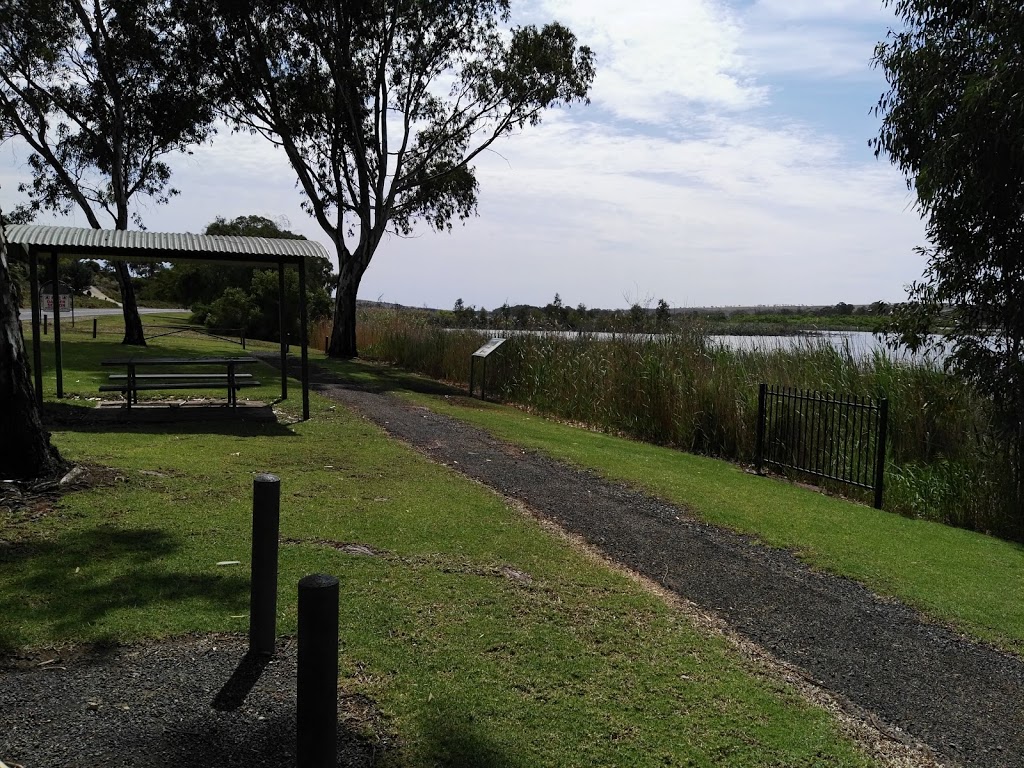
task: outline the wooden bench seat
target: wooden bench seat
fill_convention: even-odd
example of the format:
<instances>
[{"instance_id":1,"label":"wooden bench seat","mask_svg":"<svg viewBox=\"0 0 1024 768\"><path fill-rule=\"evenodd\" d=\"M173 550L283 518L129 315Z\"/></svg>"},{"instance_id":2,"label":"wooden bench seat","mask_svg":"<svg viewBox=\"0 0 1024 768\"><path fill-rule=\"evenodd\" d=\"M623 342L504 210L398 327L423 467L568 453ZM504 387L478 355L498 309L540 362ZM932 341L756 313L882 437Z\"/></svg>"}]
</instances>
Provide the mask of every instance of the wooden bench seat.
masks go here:
<instances>
[{"instance_id":1,"label":"wooden bench seat","mask_svg":"<svg viewBox=\"0 0 1024 768\"><path fill-rule=\"evenodd\" d=\"M139 381L137 375L134 390L143 390L188 389L224 389L229 385L226 375L214 380L198 380L164 379L148 378L144 381ZM98 391L117 391L126 393L129 389L127 381L123 383L101 385ZM262 382L252 379L240 380L238 374L234 383L234 390L247 387L260 386Z\"/></svg>"},{"instance_id":2,"label":"wooden bench seat","mask_svg":"<svg viewBox=\"0 0 1024 768\"><path fill-rule=\"evenodd\" d=\"M204 380L223 381L226 385L228 378L227 374L221 373L162 373L140 374L136 373L135 377L137 381L153 379L168 380L180 379L183 380ZM235 373L234 377L236 381L241 380L248 380L253 378L253 374L245 373ZM113 381L127 380L128 374L110 374L109 379Z\"/></svg>"},{"instance_id":3,"label":"wooden bench seat","mask_svg":"<svg viewBox=\"0 0 1024 768\"><path fill-rule=\"evenodd\" d=\"M126 368L126 374L114 373L109 376L110 383L99 386L99 392L120 392L125 395L127 408L138 402L138 393L142 390L156 391L175 390L218 389L226 392L228 403L233 407L237 406L237 394L239 389L260 386L261 382L254 379L251 374L237 372L239 366L257 363L257 358L228 356L191 358L142 356L101 360L102 366L120 366ZM153 371L154 367L175 367L180 371L205 366L207 371L211 365L221 369L210 373L194 372L172 372L160 371L144 373L139 372L139 367Z\"/></svg>"}]
</instances>

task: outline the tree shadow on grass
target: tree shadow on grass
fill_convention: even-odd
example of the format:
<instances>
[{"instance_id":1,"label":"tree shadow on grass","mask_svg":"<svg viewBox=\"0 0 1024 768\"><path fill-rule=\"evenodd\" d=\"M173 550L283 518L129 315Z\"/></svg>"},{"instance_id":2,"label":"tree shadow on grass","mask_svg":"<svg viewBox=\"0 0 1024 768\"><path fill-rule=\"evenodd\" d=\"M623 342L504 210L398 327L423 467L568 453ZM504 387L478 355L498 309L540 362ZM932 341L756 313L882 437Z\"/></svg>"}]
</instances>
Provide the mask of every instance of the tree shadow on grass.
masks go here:
<instances>
[{"instance_id":1,"label":"tree shadow on grass","mask_svg":"<svg viewBox=\"0 0 1024 768\"><path fill-rule=\"evenodd\" d=\"M310 364L311 378L314 387L319 382L340 384L348 388L378 393L393 391L408 391L432 395L465 396L466 391L441 382L426 378L398 367L351 360L332 360L326 364Z\"/></svg>"},{"instance_id":2,"label":"tree shadow on grass","mask_svg":"<svg viewBox=\"0 0 1024 768\"><path fill-rule=\"evenodd\" d=\"M505 753L495 744L495 740L488 734L488 724L475 718L471 707L442 702L425 716L424 737L428 743L428 750L432 759L431 764L448 768L526 768L527 763L519 758Z\"/></svg>"},{"instance_id":3,"label":"tree shadow on grass","mask_svg":"<svg viewBox=\"0 0 1024 768\"><path fill-rule=\"evenodd\" d=\"M158 529L127 529L106 525L84 530L67 531L53 539L28 539L8 545L0 550L0 654L9 655L30 641L22 626L47 625L46 634L56 641L94 640L117 633L115 626L99 632L93 625L104 622L115 612L161 608L167 611L161 623L174 623L173 612L189 610L174 604L197 601L222 606L225 613L247 612L249 587L247 575L171 571L165 561L182 547L178 538ZM186 617L180 629L188 630Z\"/></svg>"}]
</instances>

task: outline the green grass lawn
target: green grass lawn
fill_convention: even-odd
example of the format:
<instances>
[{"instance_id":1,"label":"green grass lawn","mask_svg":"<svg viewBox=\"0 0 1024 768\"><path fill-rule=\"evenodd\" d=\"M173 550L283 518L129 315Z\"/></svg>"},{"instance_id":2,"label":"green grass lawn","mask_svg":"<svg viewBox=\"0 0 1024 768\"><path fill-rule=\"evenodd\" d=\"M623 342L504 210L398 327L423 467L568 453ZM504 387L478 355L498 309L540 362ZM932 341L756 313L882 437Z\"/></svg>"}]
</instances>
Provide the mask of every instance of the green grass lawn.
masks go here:
<instances>
[{"instance_id":1,"label":"green grass lawn","mask_svg":"<svg viewBox=\"0 0 1024 768\"><path fill-rule=\"evenodd\" d=\"M72 643L130 643L196 632L246 632L252 477L270 471L282 477L279 633L295 633L296 582L308 572L330 572L341 579L340 662L344 689L373 697L400 744L384 764L410 766L861 766L871 764L828 716L738 656L724 641L695 630L687 618L624 576L578 552L477 484L420 456L361 419L314 394L310 421L286 424L220 422L209 425L98 425L55 432L53 441L71 460L111 468L103 486L64 495L50 515L0 512L0 653ZM74 394L92 398L104 374L97 360L125 350L107 341L76 337L65 345L65 380L75 382ZM169 340L152 348L150 354L218 354L232 350L210 342ZM363 543L378 556L348 554L332 544ZM277 406L296 416L297 396Z\"/></svg>"},{"instance_id":2,"label":"green grass lawn","mask_svg":"<svg viewBox=\"0 0 1024 768\"><path fill-rule=\"evenodd\" d=\"M352 362L327 361L326 365L347 378L401 392L420 404L484 428L500 438L594 470L611 479L620 480L685 507L706 521L756 536L769 544L793 550L810 565L861 581L879 593L904 600L932 618L1021 655L1024 651L1024 546L928 521L910 519L833 497L780 480L754 476L734 464L629 440L557 422L518 409L459 396L430 395L424 392L432 383L397 369Z\"/></svg>"}]
</instances>

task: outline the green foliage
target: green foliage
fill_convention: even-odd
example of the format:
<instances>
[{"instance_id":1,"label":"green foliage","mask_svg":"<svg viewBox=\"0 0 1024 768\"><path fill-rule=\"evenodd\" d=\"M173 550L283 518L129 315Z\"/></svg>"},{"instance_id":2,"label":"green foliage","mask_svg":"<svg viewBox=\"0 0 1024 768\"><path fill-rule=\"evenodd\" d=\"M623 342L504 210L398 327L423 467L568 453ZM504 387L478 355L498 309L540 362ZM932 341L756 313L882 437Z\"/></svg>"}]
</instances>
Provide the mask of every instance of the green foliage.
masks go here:
<instances>
[{"instance_id":1,"label":"green foliage","mask_svg":"<svg viewBox=\"0 0 1024 768\"><path fill-rule=\"evenodd\" d=\"M444 3L416 0L324 4L316 0L238 2L217 0L212 4L196 2L193 15L198 25L210 21L218 44L210 52L229 99L227 114L237 127L266 135L282 147L296 173L306 208L336 245L339 269L331 353L338 356L356 356L355 305L360 282L386 232L409 235L420 222L441 231L476 213L478 189L473 159L500 137L539 122L545 109L585 101L594 75L593 53L558 23L506 29L510 10L507 0L464 0Z\"/></svg>"},{"instance_id":2,"label":"green foliage","mask_svg":"<svg viewBox=\"0 0 1024 768\"><path fill-rule=\"evenodd\" d=\"M892 330L904 342L919 345L929 342L925 334L944 307L951 307L946 344L950 352L946 365L992 400L1009 459L1017 465L1015 499L1024 480L1024 285L1024 113L1020 109L1024 78L1019 56L1024 41L1024 6L1013 0L968 3L957 1L890 0L904 25L876 48L876 63L883 68L890 88L877 105L883 121L874 145L877 153L886 153L905 174L926 219L929 246L921 251L929 258L923 281L910 287L909 304L897 313ZM1018 514L1024 523L1024 504L1018 504Z\"/></svg>"},{"instance_id":3,"label":"green foliage","mask_svg":"<svg viewBox=\"0 0 1024 768\"><path fill-rule=\"evenodd\" d=\"M210 306L205 315L204 324L213 329L242 329L248 335L253 335L250 331L252 318L258 314L258 306L251 296L241 289L234 287L229 287ZM263 335L257 338L268 338Z\"/></svg>"},{"instance_id":4,"label":"green foliage","mask_svg":"<svg viewBox=\"0 0 1024 768\"><path fill-rule=\"evenodd\" d=\"M193 309L193 321L217 330L245 331L246 337L279 341L280 331L279 308L279 279L277 271L252 267L217 264L179 264L162 271L147 283L146 297L177 303ZM282 239L305 239L264 216L240 216L230 221L218 216L206 229L206 235L243 236ZM325 258L307 259L307 312L311 323L330 315L331 303L328 291L333 279L330 262ZM299 301L298 278L295 269L286 269L285 274L285 330L295 340L299 335Z\"/></svg>"},{"instance_id":5,"label":"green foliage","mask_svg":"<svg viewBox=\"0 0 1024 768\"><path fill-rule=\"evenodd\" d=\"M487 391L508 401L614 433L739 462L752 462L756 435L757 386L761 381L791 387L890 399L886 505L886 510L1020 539L1024 533L1015 515L1016 496L1011 492L1013 472L993 424L993 403L967 384L927 364L907 365L880 353L869 359L856 359L849 350L810 340L795 350L757 349L736 352L712 344L694 327L684 327L677 333L656 339L628 334L599 341L584 335L530 334L513 336L489 362ZM365 357L394 363L446 381L468 382L470 353L481 344L479 332L449 333L430 324L423 313L365 312L360 332Z\"/></svg>"}]
</instances>

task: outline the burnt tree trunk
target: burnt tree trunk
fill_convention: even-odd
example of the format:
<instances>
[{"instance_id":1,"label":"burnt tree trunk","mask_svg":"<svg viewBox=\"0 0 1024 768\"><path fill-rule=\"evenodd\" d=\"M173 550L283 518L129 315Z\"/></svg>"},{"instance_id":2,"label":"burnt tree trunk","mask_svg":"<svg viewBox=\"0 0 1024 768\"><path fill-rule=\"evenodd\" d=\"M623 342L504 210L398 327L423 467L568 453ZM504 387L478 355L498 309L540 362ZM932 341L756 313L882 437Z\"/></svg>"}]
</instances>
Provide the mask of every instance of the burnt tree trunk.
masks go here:
<instances>
[{"instance_id":1,"label":"burnt tree trunk","mask_svg":"<svg viewBox=\"0 0 1024 768\"><path fill-rule=\"evenodd\" d=\"M50 444L49 435L43 428L32 385L19 318L18 290L8 269L2 222L0 222L0 436L0 479L33 479L54 476L63 470L64 463L57 450Z\"/></svg>"},{"instance_id":2,"label":"burnt tree trunk","mask_svg":"<svg viewBox=\"0 0 1024 768\"><path fill-rule=\"evenodd\" d=\"M336 290L334 319L328 354L331 357L347 359L358 357L356 330L356 303L359 284L365 270L353 256L346 259L339 259L341 263Z\"/></svg>"},{"instance_id":3,"label":"burnt tree trunk","mask_svg":"<svg viewBox=\"0 0 1024 768\"><path fill-rule=\"evenodd\" d=\"M122 261L114 261L114 265L120 289L122 306L125 328L125 332L122 344L129 345L146 346L145 338L133 285L131 281L131 277L126 263Z\"/></svg>"}]
</instances>

